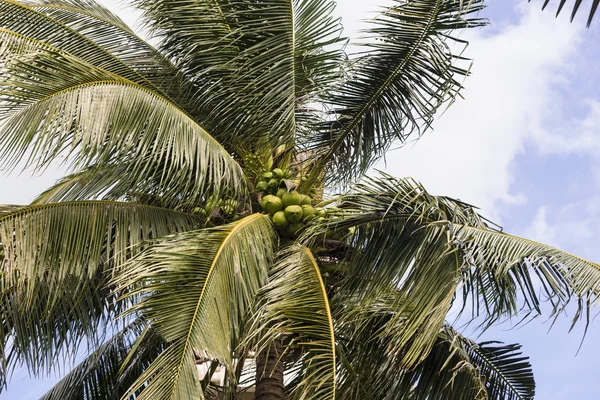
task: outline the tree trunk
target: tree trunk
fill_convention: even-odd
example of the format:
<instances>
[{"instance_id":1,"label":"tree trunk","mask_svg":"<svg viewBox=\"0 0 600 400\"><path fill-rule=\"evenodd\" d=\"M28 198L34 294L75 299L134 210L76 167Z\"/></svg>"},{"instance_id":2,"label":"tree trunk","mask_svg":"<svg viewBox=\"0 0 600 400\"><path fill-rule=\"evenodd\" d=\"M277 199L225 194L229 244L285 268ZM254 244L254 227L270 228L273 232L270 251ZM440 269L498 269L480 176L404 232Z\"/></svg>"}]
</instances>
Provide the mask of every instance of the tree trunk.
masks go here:
<instances>
[{"instance_id":1,"label":"tree trunk","mask_svg":"<svg viewBox=\"0 0 600 400\"><path fill-rule=\"evenodd\" d=\"M255 400L284 400L283 361L280 357L283 351L283 347L282 340L278 339L270 345L268 349L258 355L256 361L256 377Z\"/></svg>"}]
</instances>

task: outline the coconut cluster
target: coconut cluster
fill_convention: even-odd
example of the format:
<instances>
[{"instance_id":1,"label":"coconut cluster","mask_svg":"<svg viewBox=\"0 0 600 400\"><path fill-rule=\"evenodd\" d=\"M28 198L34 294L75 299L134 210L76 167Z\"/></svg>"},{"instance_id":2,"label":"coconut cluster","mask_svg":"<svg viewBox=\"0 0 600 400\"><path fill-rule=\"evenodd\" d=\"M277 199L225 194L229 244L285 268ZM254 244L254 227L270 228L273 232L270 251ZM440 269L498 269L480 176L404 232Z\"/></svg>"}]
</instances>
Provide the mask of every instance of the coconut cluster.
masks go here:
<instances>
[{"instance_id":1,"label":"coconut cluster","mask_svg":"<svg viewBox=\"0 0 600 400\"><path fill-rule=\"evenodd\" d=\"M316 217L324 217L325 211L321 208L316 208L312 206L313 199L307 195L301 194L295 190L289 191L285 188L279 188L275 195L269 194L263 197L261 203L263 208L271 217L273 223L278 230L283 236L296 237L305 224Z\"/></svg>"},{"instance_id":2,"label":"coconut cluster","mask_svg":"<svg viewBox=\"0 0 600 400\"><path fill-rule=\"evenodd\" d=\"M264 173L262 179L256 186L256 191L269 192L273 194L277 191L280 185L282 180L290 177L289 171L284 172L281 168L276 168L271 171Z\"/></svg>"},{"instance_id":3,"label":"coconut cluster","mask_svg":"<svg viewBox=\"0 0 600 400\"><path fill-rule=\"evenodd\" d=\"M271 194L281 197L281 187L285 186L286 190L288 185L283 182L291 183L293 187L301 182L300 181L304 182L308 179L305 176L300 179L290 180L293 175L291 171L287 170L285 171L280 168L275 168L271 171L265 172L262 176L261 180L257 183L255 188L257 192L262 192L264 195ZM309 195L314 197L316 193L314 189L311 189Z\"/></svg>"}]
</instances>

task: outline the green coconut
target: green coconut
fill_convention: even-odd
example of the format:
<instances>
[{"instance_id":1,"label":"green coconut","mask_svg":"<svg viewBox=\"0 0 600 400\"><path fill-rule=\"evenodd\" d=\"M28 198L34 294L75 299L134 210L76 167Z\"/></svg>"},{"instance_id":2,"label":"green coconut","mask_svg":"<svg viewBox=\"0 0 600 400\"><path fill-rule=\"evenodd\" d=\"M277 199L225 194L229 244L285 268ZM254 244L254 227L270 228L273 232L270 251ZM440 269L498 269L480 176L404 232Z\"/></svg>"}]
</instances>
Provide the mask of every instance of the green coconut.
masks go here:
<instances>
[{"instance_id":1,"label":"green coconut","mask_svg":"<svg viewBox=\"0 0 600 400\"><path fill-rule=\"evenodd\" d=\"M303 214L302 219L305 220L306 220L310 219L314 217L316 212L314 208L310 205L304 205L302 206Z\"/></svg>"},{"instance_id":2,"label":"green coconut","mask_svg":"<svg viewBox=\"0 0 600 400\"><path fill-rule=\"evenodd\" d=\"M300 195L301 194L294 190L293 191L285 193L282 197L282 201L285 207L291 206L294 205L300 205L302 200Z\"/></svg>"},{"instance_id":3,"label":"green coconut","mask_svg":"<svg viewBox=\"0 0 600 400\"><path fill-rule=\"evenodd\" d=\"M276 196L269 194L270 195L263 196L261 200L261 205L264 210L266 210L266 205L268 201Z\"/></svg>"},{"instance_id":4,"label":"green coconut","mask_svg":"<svg viewBox=\"0 0 600 400\"><path fill-rule=\"evenodd\" d=\"M282 198L285 193L287 193L287 189L285 188L282 188L278 189L277 193L277 197L278 197Z\"/></svg>"},{"instance_id":5,"label":"green coconut","mask_svg":"<svg viewBox=\"0 0 600 400\"><path fill-rule=\"evenodd\" d=\"M272 179L273 177L273 173L271 172L265 172L263 175L264 178L268 179Z\"/></svg>"},{"instance_id":6,"label":"green coconut","mask_svg":"<svg viewBox=\"0 0 600 400\"><path fill-rule=\"evenodd\" d=\"M274 225L278 228L284 228L288 226L289 222L284 211L278 211L273 215L272 220Z\"/></svg>"},{"instance_id":7,"label":"green coconut","mask_svg":"<svg viewBox=\"0 0 600 400\"><path fill-rule=\"evenodd\" d=\"M273 177L278 179L282 179L284 176L284 172L280 168L276 168L272 170Z\"/></svg>"},{"instance_id":8,"label":"green coconut","mask_svg":"<svg viewBox=\"0 0 600 400\"><path fill-rule=\"evenodd\" d=\"M268 186L270 187L274 187L278 186L279 182L279 180L274 178L272 179L268 182Z\"/></svg>"},{"instance_id":9,"label":"green coconut","mask_svg":"<svg viewBox=\"0 0 600 400\"><path fill-rule=\"evenodd\" d=\"M291 205L285 208L285 214L288 220L292 223L293 223L297 222L301 220L303 216L303 210L301 206L297 205Z\"/></svg>"},{"instance_id":10,"label":"green coconut","mask_svg":"<svg viewBox=\"0 0 600 400\"><path fill-rule=\"evenodd\" d=\"M277 212L282 210L283 209L283 205L281 201L278 197L274 196L273 197L269 199L266 203L266 210L269 214L273 215Z\"/></svg>"},{"instance_id":11,"label":"green coconut","mask_svg":"<svg viewBox=\"0 0 600 400\"><path fill-rule=\"evenodd\" d=\"M293 237L297 235L299 231L303 228L304 225L302 223L298 222L294 223L291 223L287 228L288 234Z\"/></svg>"},{"instance_id":12,"label":"green coconut","mask_svg":"<svg viewBox=\"0 0 600 400\"><path fill-rule=\"evenodd\" d=\"M267 182L263 181L260 181L256 186L256 190L259 191L263 191L267 189L268 187L268 186Z\"/></svg>"},{"instance_id":13,"label":"green coconut","mask_svg":"<svg viewBox=\"0 0 600 400\"><path fill-rule=\"evenodd\" d=\"M317 207L316 209L315 207L316 216L319 217L324 217L326 215L326 211L322 208L321 207Z\"/></svg>"},{"instance_id":14,"label":"green coconut","mask_svg":"<svg viewBox=\"0 0 600 400\"><path fill-rule=\"evenodd\" d=\"M312 198L306 195L301 195L302 199L301 200L301 205L311 205L312 203Z\"/></svg>"}]
</instances>

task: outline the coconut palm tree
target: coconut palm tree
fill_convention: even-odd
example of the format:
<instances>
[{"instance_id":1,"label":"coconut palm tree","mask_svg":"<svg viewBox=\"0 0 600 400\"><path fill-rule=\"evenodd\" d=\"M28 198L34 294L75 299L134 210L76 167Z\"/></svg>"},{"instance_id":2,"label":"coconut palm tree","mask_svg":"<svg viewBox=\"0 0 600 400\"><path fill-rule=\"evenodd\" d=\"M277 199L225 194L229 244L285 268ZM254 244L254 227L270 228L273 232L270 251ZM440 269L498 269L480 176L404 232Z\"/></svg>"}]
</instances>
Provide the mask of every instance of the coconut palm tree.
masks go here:
<instances>
[{"instance_id":1,"label":"coconut palm tree","mask_svg":"<svg viewBox=\"0 0 600 400\"><path fill-rule=\"evenodd\" d=\"M373 20L362 44L349 54L330 0L134 0L158 48L150 46L111 12L90 0L0 0L0 161L5 171L21 166L41 170L56 162L67 163L73 171L26 206L0 207L0 237L3 261L1 308L2 383L5 388L15 367L24 366L37 376L76 359L80 363L43 397L47 399L200 399L204 398L393 399L528 399L534 396L533 373L517 344L477 343L463 336L445 320L451 308L486 327L512 316L527 318L549 310L556 317L574 299L577 311L573 323L586 318L600 291L600 266L559 250L506 234L463 201L432 195L412 179L398 179L383 173L364 175L389 147L427 131L437 110L457 97L470 66L461 49L460 31L486 24L475 14L483 7L480 0L398 0Z\"/></svg>"}]
</instances>

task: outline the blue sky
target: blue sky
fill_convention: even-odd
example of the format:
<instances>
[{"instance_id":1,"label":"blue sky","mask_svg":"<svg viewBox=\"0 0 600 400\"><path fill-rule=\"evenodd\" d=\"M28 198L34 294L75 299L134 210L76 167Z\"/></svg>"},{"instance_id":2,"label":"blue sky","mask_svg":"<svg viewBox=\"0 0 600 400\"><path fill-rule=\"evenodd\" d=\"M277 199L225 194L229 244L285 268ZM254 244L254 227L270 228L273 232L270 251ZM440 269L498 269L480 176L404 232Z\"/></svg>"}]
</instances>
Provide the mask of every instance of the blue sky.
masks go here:
<instances>
[{"instance_id":1,"label":"blue sky","mask_svg":"<svg viewBox=\"0 0 600 400\"><path fill-rule=\"evenodd\" d=\"M462 35L472 41L465 54L474 59L471 77L466 80L463 98L437 119L433 129L419 141L392 152L379 167L396 176L411 176L422 182L432 193L452 196L482 207L481 212L502 225L505 231L556 246L596 262L600 261L600 249L597 244L600 231L600 162L600 77L597 66L600 60L600 19L589 29L584 29L583 15L573 24L568 24L567 13L556 20L552 12L541 12L539 4L529 4L524 0L490 0L482 16L490 18L492 26ZM482 335L481 340L498 340L521 343L525 354L531 357L537 382L537 399L597 399L600 387L596 375L600 368L600 323L592 323L580 353L576 356L582 335L582 325L568 335L570 317L563 317L548 333L549 323L542 317L519 329L510 329L510 323L494 327ZM26 203L60 176L57 171L51 170L41 176L31 177L28 173L1 177L0 203ZM338 7L349 35L355 35L361 25L358 20L389 1L340 0ZM0 395L0 399L30 399L42 395L55 378L32 382L22 370L16 372L9 390ZM129 10L119 13L131 25L136 18ZM114 2L106 0L105 4L115 9Z\"/></svg>"}]
</instances>

